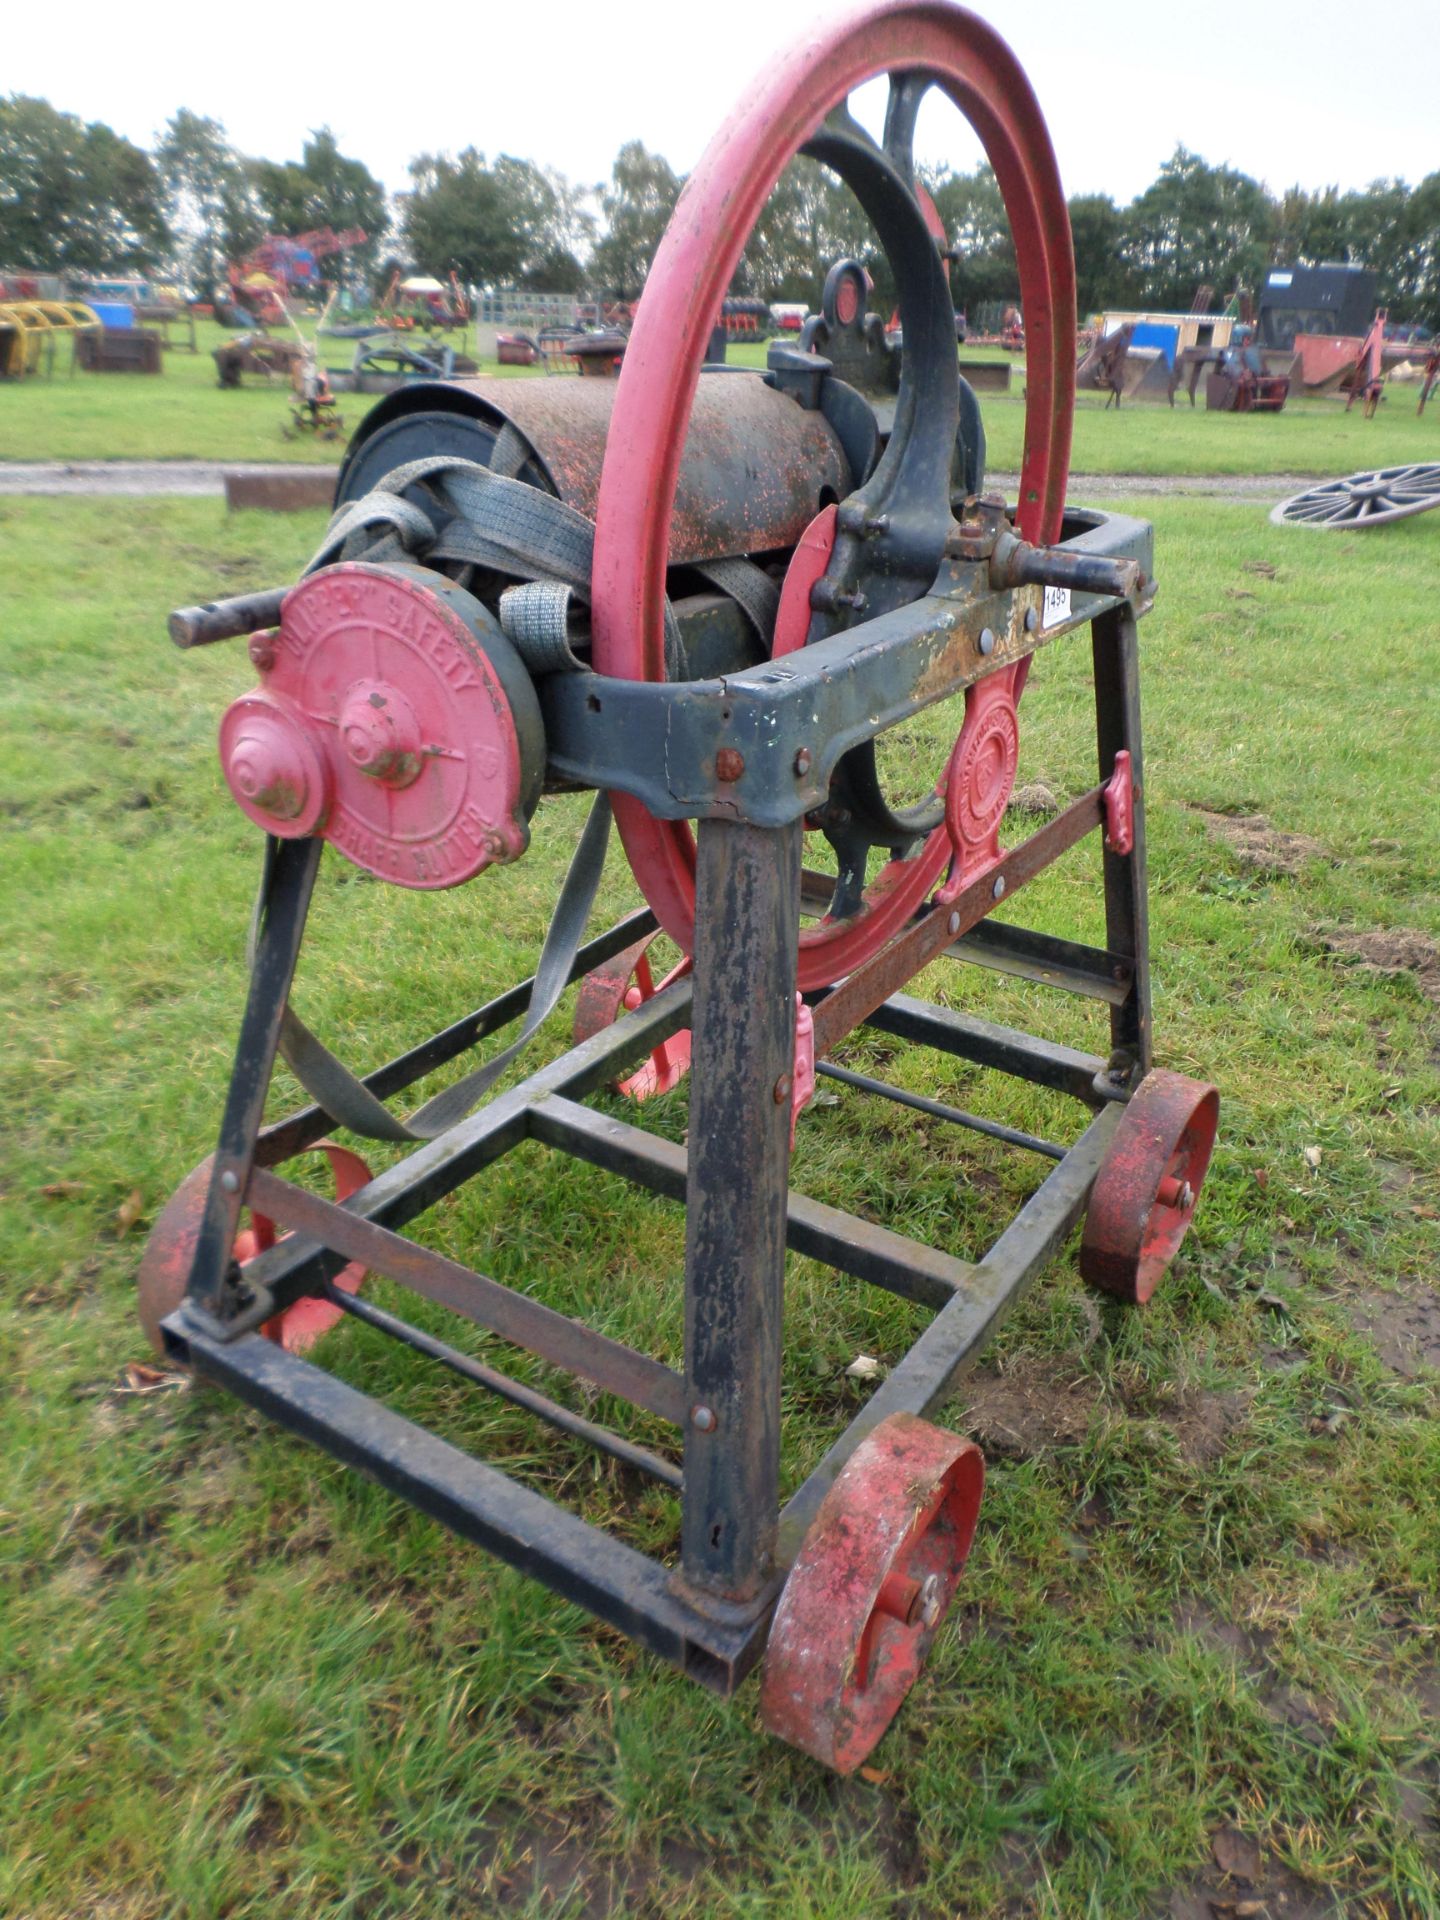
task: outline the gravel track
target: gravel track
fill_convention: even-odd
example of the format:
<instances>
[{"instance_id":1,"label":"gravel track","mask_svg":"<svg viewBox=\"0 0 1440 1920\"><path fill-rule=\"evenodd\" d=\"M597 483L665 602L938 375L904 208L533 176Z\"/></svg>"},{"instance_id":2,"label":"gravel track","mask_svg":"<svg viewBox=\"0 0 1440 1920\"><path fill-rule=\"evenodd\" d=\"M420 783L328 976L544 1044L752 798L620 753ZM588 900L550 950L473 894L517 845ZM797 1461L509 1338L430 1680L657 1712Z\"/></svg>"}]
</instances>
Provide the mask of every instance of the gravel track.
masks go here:
<instances>
[{"instance_id":1,"label":"gravel track","mask_svg":"<svg viewBox=\"0 0 1440 1920\"><path fill-rule=\"evenodd\" d=\"M92 462L0 462L0 495L223 497L225 472L256 474L335 474L337 467L263 463L179 461L100 461ZM1070 476L1070 494L1077 501L1155 496L1194 495L1277 502L1314 483L1315 475L1164 475L1075 473ZM986 477L988 484L1012 497L1018 485L1018 474L994 473Z\"/></svg>"}]
</instances>

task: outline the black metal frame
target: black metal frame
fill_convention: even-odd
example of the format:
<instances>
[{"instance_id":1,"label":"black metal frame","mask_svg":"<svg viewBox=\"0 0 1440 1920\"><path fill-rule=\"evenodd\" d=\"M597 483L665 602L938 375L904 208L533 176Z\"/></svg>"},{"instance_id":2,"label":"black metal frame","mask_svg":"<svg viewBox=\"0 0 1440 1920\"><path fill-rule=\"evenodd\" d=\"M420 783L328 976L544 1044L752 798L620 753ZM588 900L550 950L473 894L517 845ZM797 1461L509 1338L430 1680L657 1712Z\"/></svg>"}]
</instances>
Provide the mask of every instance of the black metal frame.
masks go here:
<instances>
[{"instance_id":1,"label":"black metal frame","mask_svg":"<svg viewBox=\"0 0 1440 1920\"><path fill-rule=\"evenodd\" d=\"M1151 1065L1144 814L1134 607L1091 596L1068 625L1092 623L1100 783L944 907L927 906L886 949L813 1002L818 1058L860 1024L1065 1092L1092 1114L1080 1137L1065 1148L835 1068L820 1070L1053 1159L1049 1175L981 1261L964 1261L790 1191L788 1175L803 803L760 766L752 798L731 796L729 818L692 800L721 728L771 721L769 768L793 761L797 745L844 736L841 711L874 690L875 635L837 672L849 634L804 650L782 677L759 668L708 688L602 686L644 714L665 698L684 735L684 768L670 728L669 805L699 817L695 970L381 1173L342 1206L320 1199L269 1170L326 1133L332 1121L315 1106L262 1131L262 1112L319 857L319 842L288 842L279 849L187 1298L163 1326L171 1354L724 1693L759 1659L779 1587L826 1489L861 1439L889 1414L936 1409L1083 1213L1125 1102ZM402 1236L405 1224L526 1139L607 1169L686 1206L685 1358L678 1372ZM365 1323L681 1493L679 1566L669 1569L264 1338L261 1323L304 1294L322 1294ZM934 1309L936 1317L782 1509L779 1430L783 1277L787 1247ZM678 1428L683 1469L330 1283L356 1260ZM1113 1051L1104 1059L909 998L899 989L944 952L1108 1004ZM1131 755L1134 844L1103 853L1104 950L985 920L989 911L1107 819L1105 788L1121 752ZM693 1033L689 1150L592 1109L585 1100L686 1023ZM527 981L368 1077L378 1097L396 1094L525 1010ZM928 607L934 645L976 678L977 601ZM240 1210L248 1201L289 1235L240 1269L230 1255ZM593 675L554 685L548 721L580 740ZM1035 597L1012 591L982 619L1026 651L1040 641L1023 616ZM622 950L655 924L642 912L580 950L572 978ZM1148 530L1123 521L1097 544L1149 560ZM894 638L918 676L914 618ZM879 725L923 703L900 690Z\"/></svg>"}]
</instances>

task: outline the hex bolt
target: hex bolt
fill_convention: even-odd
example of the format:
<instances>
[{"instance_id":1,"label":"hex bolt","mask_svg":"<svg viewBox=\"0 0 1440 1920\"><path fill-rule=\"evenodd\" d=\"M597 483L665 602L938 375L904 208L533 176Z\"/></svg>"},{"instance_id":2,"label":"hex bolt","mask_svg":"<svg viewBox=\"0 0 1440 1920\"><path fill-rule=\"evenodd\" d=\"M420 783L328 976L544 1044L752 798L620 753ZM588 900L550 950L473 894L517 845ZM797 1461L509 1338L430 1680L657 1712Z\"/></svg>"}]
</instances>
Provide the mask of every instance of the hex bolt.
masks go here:
<instances>
[{"instance_id":1,"label":"hex bolt","mask_svg":"<svg viewBox=\"0 0 1440 1920\"><path fill-rule=\"evenodd\" d=\"M792 1076L787 1073L783 1073L777 1079L774 1085L773 1096L775 1104L780 1105L789 1099L792 1089Z\"/></svg>"},{"instance_id":2,"label":"hex bolt","mask_svg":"<svg viewBox=\"0 0 1440 1920\"><path fill-rule=\"evenodd\" d=\"M940 1577L935 1572L917 1580L897 1570L891 1570L884 1578L876 1600L876 1610L907 1626L931 1629L937 1624L943 1611L943 1600Z\"/></svg>"},{"instance_id":3,"label":"hex bolt","mask_svg":"<svg viewBox=\"0 0 1440 1920\"><path fill-rule=\"evenodd\" d=\"M227 1169L220 1174L220 1185L222 1190L230 1195L238 1192L240 1187L239 1175L233 1169Z\"/></svg>"},{"instance_id":4,"label":"hex bolt","mask_svg":"<svg viewBox=\"0 0 1440 1920\"><path fill-rule=\"evenodd\" d=\"M809 749L803 746L797 750L793 761L794 772L797 777L803 777L810 769L812 762L812 756Z\"/></svg>"},{"instance_id":5,"label":"hex bolt","mask_svg":"<svg viewBox=\"0 0 1440 1920\"><path fill-rule=\"evenodd\" d=\"M989 656L994 650L996 643L996 638L992 629L987 627L982 629L978 642L979 653L983 656Z\"/></svg>"},{"instance_id":6,"label":"hex bolt","mask_svg":"<svg viewBox=\"0 0 1440 1920\"><path fill-rule=\"evenodd\" d=\"M271 670L275 664L276 656L271 635L267 633L254 636L251 640L248 650L251 663L259 670L263 672Z\"/></svg>"},{"instance_id":7,"label":"hex bolt","mask_svg":"<svg viewBox=\"0 0 1440 1920\"><path fill-rule=\"evenodd\" d=\"M943 1610L943 1605L940 1579L938 1573L931 1573L922 1581L918 1610L919 1623L929 1630L937 1625Z\"/></svg>"},{"instance_id":8,"label":"hex bolt","mask_svg":"<svg viewBox=\"0 0 1440 1920\"><path fill-rule=\"evenodd\" d=\"M992 898L998 900L1003 896L1006 890L1006 881L1003 874L996 877L992 890Z\"/></svg>"},{"instance_id":9,"label":"hex bolt","mask_svg":"<svg viewBox=\"0 0 1440 1920\"><path fill-rule=\"evenodd\" d=\"M691 1423L700 1432L711 1432L717 1427L717 1419L713 1410L705 1405L699 1404L691 1409Z\"/></svg>"}]
</instances>

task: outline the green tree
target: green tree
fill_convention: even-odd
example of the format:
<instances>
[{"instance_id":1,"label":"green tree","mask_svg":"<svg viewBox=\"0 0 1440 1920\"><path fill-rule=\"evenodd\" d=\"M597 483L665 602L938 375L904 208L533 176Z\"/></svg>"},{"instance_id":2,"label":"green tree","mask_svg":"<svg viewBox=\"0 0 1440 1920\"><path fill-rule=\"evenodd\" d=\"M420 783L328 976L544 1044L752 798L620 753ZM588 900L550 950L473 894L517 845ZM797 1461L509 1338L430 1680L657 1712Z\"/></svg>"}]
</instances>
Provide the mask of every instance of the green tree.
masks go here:
<instances>
[{"instance_id":1,"label":"green tree","mask_svg":"<svg viewBox=\"0 0 1440 1920\"><path fill-rule=\"evenodd\" d=\"M340 230L357 227L367 234L366 242L346 255L333 255L319 263L322 277L333 282L343 278L348 268L372 271L390 221L384 189L361 161L342 155L332 130L323 126L306 141L300 161L253 163L252 180L270 230L278 234L293 235L325 227Z\"/></svg>"},{"instance_id":2,"label":"green tree","mask_svg":"<svg viewBox=\"0 0 1440 1920\"><path fill-rule=\"evenodd\" d=\"M605 229L592 254L592 276L604 290L628 299L638 296L683 184L663 156L650 153L639 140L625 144L616 156L609 185L602 190L602 210Z\"/></svg>"},{"instance_id":3,"label":"green tree","mask_svg":"<svg viewBox=\"0 0 1440 1920\"><path fill-rule=\"evenodd\" d=\"M1159 177L1129 208L1124 256L1140 299L1159 308L1186 310L1202 283L1218 290L1236 285L1255 286L1270 259L1277 217L1274 204L1258 181L1231 168L1213 166L1178 144L1173 156L1161 166Z\"/></svg>"},{"instance_id":4,"label":"green tree","mask_svg":"<svg viewBox=\"0 0 1440 1920\"><path fill-rule=\"evenodd\" d=\"M181 278L207 294L226 286L226 262L243 256L263 232L263 215L247 162L229 144L222 123L182 108L172 117L156 149L155 160L165 187L167 212L176 247L176 266Z\"/></svg>"},{"instance_id":5,"label":"green tree","mask_svg":"<svg viewBox=\"0 0 1440 1920\"><path fill-rule=\"evenodd\" d=\"M502 153L490 169L509 220L523 243L525 257L516 277L524 284L552 292L576 292L585 285L585 275L579 255L593 237L594 219L585 204L585 191L572 185L559 171Z\"/></svg>"},{"instance_id":6,"label":"green tree","mask_svg":"<svg viewBox=\"0 0 1440 1920\"><path fill-rule=\"evenodd\" d=\"M467 284L491 287L516 283L529 258L526 240L500 182L477 149L467 148L457 157L425 154L411 162L412 189L404 200L402 227L407 253L425 272L442 277L453 271Z\"/></svg>"},{"instance_id":7,"label":"green tree","mask_svg":"<svg viewBox=\"0 0 1440 1920\"><path fill-rule=\"evenodd\" d=\"M1440 299L1440 175L1431 174L1413 190L1399 179L1378 179L1363 190L1342 195L1336 212L1344 230L1348 259L1374 268L1377 275L1377 300L1397 323L1434 319Z\"/></svg>"},{"instance_id":8,"label":"green tree","mask_svg":"<svg viewBox=\"0 0 1440 1920\"><path fill-rule=\"evenodd\" d=\"M1020 291L1018 266L1008 218L998 181L989 164L982 164L971 173L943 172L926 182L957 257L951 276L957 305L970 310L987 303L1018 300Z\"/></svg>"},{"instance_id":9,"label":"green tree","mask_svg":"<svg viewBox=\"0 0 1440 1920\"><path fill-rule=\"evenodd\" d=\"M153 268L167 253L170 239L159 175L149 156L105 125L60 112L42 99L15 94L0 102L0 259L8 265L39 270L103 271Z\"/></svg>"},{"instance_id":10,"label":"green tree","mask_svg":"<svg viewBox=\"0 0 1440 1920\"><path fill-rule=\"evenodd\" d=\"M1108 195L1092 194L1072 197L1068 203L1075 262L1077 309L1082 325L1087 316L1106 307L1119 306L1130 297L1125 269L1120 256L1126 228L1126 216Z\"/></svg>"},{"instance_id":11,"label":"green tree","mask_svg":"<svg viewBox=\"0 0 1440 1920\"><path fill-rule=\"evenodd\" d=\"M888 312L894 298L893 278L870 223L851 192L832 171L804 154L788 164L756 224L735 277L735 290L776 301L802 301L816 309L827 272L837 258L856 258L875 282L870 305Z\"/></svg>"}]
</instances>

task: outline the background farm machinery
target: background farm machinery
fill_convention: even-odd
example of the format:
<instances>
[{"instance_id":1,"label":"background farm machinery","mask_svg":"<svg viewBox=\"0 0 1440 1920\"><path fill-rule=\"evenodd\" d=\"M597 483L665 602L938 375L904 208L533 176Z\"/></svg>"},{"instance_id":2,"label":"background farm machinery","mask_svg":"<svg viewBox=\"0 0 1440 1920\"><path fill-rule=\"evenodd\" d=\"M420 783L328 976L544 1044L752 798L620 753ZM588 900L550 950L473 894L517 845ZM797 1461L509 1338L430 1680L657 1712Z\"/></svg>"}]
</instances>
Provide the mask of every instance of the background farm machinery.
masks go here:
<instances>
[{"instance_id":1,"label":"background farm machinery","mask_svg":"<svg viewBox=\"0 0 1440 1920\"><path fill-rule=\"evenodd\" d=\"M652 268L618 380L420 382L380 402L350 445L330 532L300 583L175 614L171 634L184 647L246 636L260 682L221 721L221 761L235 800L266 836L248 996L216 1152L182 1184L154 1229L140 1273L144 1323L171 1354L727 1694L763 1659L762 1712L772 1730L843 1772L863 1761L917 1676L959 1581L979 1512L985 1464L977 1448L928 1419L1081 1218L1085 1277L1128 1302L1146 1300L1187 1232L1216 1131L1216 1092L1152 1064L1137 625L1153 594L1149 527L1066 504L1076 321L1064 198L1039 108L1011 54L982 21L936 0L886 0L809 36L767 69L693 173ZM451 888L524 858L543 793L594 793L535 972L361 1079L345 1068L288 1004L324 842L379 880L423 891ZM683 1355L640 1352L403 1234L404 1226L527 1141L685 1204ZM819 1075L1012 1145L1046 1170L1004 1233L976 1259L912 1240L791 1188L789 1156ZM958 375L951 290L913 187L914 118L930 88L948 95L981 131L1015 230L1027 327L1026 447L1017 507L986 491L980 406ZM397 1413L302 1352L342 1316L601 1451L675 1502L671 1549L651 1555ZM776 343L766 373L700 368L722 300L770 184L798 150L838 172L870 216L899 287L904 363L876 349L861 281L841 262L805 345ZM782 1312L787 1248L933 1311L926 1330L782 1502ZM1088 634L1095 686L1097 782L1028 839L1001 844L1019 748L1018 703L1037 652ZM1070 1100L1079 1129L1054 1142L834 1064L835 1048L859 1027L1030 1081ZM942 955L1099 1003L1109 1045L1092 1054L911 996L906 986ZM1038 933L994 911L1082 840L1095 854L1103 946ZM599 1389L542 1392L366 1295L367 1269ZM587 940L612 816L646 905ZM688 1100L686 1145L595 1098L614 1086ZM517 1077L519 1050L578 981L575 1043ZM962 707L922 777L894 729ZM313 1103L265 1125L270 1074L283 1054ZM890 76L882 139L849 117L848 95L877 74ZM462 1075L404 1120L390 1103L424 1077L464 1060ZM334 1200L276 1171L317 1148L330 1157ZM382 1172L328 1139L337 1126L388 1143ZM659 980L650 942L662 931L680 958ZM479 1043L519 1023L517 1038L475 1067Z\"/></svg>"},{"instance_id":2,"label":"background farm machinery","mask_svg":"<svg viewBox=\"0 0 1440 1920\"><path fill-rule=\"evenodd\" d=\"M317 293L322 285L320 262L365 243L368 234L358 227L338 232L324 227L294 236L270 235L227 269L231 304L236 311L266 325L285 325L290 301Z\"/></svg>"}]
</instances>

